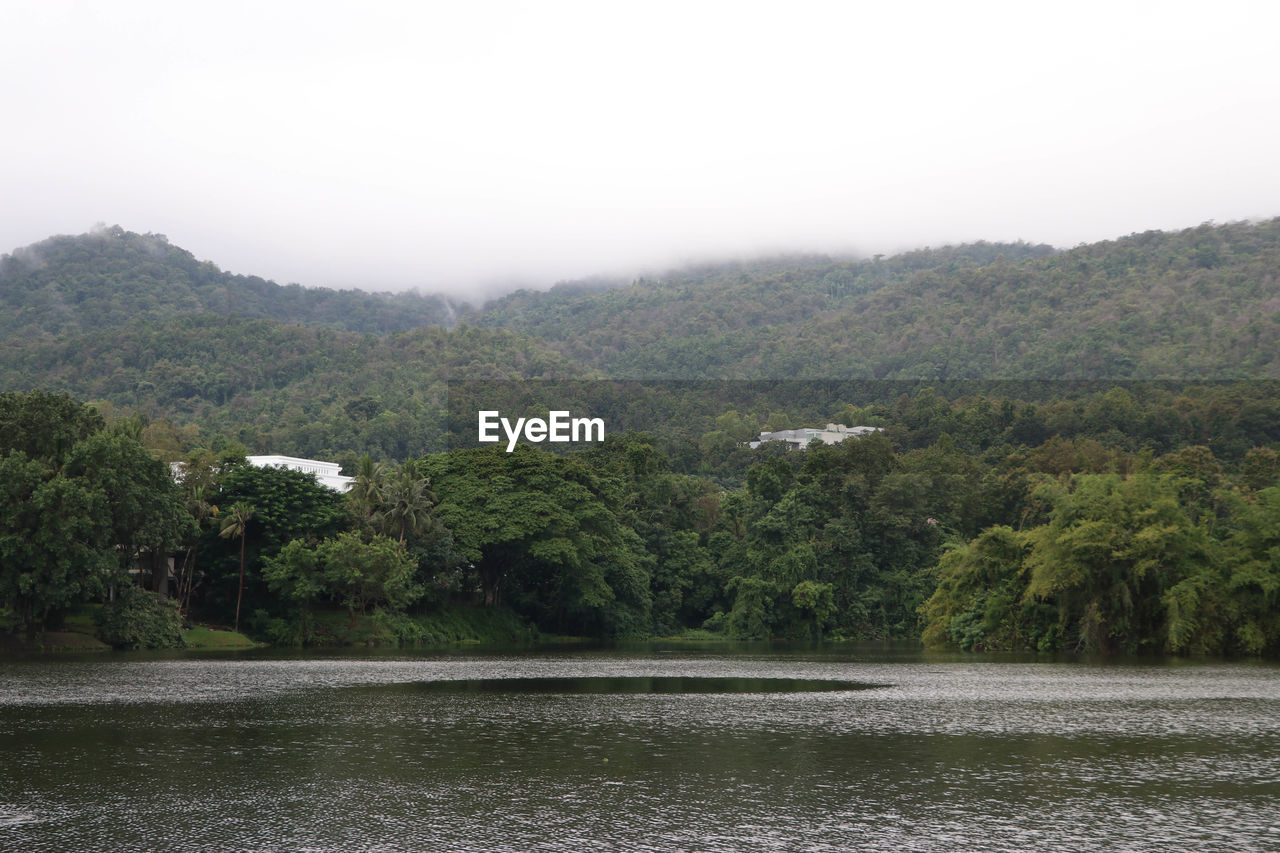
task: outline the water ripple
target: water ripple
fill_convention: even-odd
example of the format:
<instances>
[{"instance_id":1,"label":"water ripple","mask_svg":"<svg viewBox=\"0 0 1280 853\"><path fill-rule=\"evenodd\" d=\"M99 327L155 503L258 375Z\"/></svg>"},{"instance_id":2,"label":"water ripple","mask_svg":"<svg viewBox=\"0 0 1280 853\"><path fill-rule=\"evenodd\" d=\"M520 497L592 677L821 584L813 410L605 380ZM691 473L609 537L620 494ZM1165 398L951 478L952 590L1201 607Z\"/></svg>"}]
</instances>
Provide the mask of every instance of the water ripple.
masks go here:
<instances>
[{"instance_id":1,"label":"water ripple","mask_svg":"<svg viewBox=\"0 0 1280 853\"><path fill-rule=\"evenodd\" d=\"M1095 665L686 655L583 655L343 657L287 660L190 658L20 662L0 664L0 849L31 850L787 850L1280 850L1275 818L1280 785L1280 667L1249 663ZM815 692L701 692L690 688L727 685L733 678L758 688L797 679L842 688Z\"/></svg>"}]
</instances>

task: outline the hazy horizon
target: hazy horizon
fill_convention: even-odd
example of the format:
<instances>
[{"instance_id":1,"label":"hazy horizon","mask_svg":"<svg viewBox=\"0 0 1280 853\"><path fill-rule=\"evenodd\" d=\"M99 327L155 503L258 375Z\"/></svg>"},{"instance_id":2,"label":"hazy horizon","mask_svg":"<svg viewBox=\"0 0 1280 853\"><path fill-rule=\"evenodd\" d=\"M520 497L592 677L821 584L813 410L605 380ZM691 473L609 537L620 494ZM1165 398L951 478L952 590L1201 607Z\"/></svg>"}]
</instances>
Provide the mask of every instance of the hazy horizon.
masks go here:
<instances>
[{"instance_id":1,"label":"hazy horizon","mask_svg":"<svg viewBox=\"0 0 1280 853\"><path fill-rule=\"evenodd\" d=\"M593 277L625 277L700 262L807 253L868 256L973 241L1046 243L1061 248L1149 231L1280 215L1280 93L1270 43L1280 8L1257 2L1135 4L926 3L889 8L861 3L592 4L587 2L357 5L345 2L187 5L131 0L107 6L64 1L0 6L0 25L13 36L0 60L8 128L0 143L0 177L10 201L0 212L0 253L101 223L158 234L229 271L310 286L447 293L472 302L509 290Z\"/></svg>"}]
</instances>

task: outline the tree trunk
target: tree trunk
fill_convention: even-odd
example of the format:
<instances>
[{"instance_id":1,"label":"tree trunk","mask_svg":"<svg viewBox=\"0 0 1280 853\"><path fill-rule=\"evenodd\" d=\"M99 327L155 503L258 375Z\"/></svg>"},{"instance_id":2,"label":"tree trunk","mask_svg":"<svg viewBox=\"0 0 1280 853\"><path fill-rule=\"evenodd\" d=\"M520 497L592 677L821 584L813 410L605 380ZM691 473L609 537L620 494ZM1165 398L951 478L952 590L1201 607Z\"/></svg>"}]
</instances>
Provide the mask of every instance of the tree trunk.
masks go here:
<instances>
[{"instance_id":1,"label":"tree trunk","mask_svg":"<svg viewBox=\"0 0 1280 853\"><path fill-rule=\"evenodd\" d=\"M179 582L179 589L178 594L180 614L185 617L189 610L189 602L194 580L196 545L192 544L188 549L184 562L182 575Z\"/></svg>"},{"instance_id":2,"label":"tree trunk","mask_svg":"<svg viewBox=\"0 0 1280 853\"><path fill-rule=\"evenodd\" d=\"M239 583L235 617L235 625L234 630L238 632L242 596L243 592L244 578L245 554L245 536L242 534Z\"/></svg>"},{"instance_id":3,"label":"tree trunk","mask_svg":"<svg viewBox=\"0 0 1280 853\"><path fill-rule=\"evenodd\" d=\"M501 584L506 571L481 571L481 578L483 594L483 601L485 606L496 606L500 604L501 594Z\"/></svg>"},{"instance_id":4,"label":"tree trunk","mask_svg":"<svg viewBox=\"0 0 1280 853\"><path fill-rule=\"evenodd\" d=\"M19 609L25 622L26 634L28 645L34 645L36 639L38 635L38 627L34 613L34 600L29 596L24 596L20 598L21 603Z\"/></svg>"},{"instance_id":5,"label":"tree trunk","mask_svg":"<svg viewBox=\"0 0 1280 853\"><path fill-rule=\"evenodd\" d=\"M158 551L153 551L151 555L152 569L152 586L160 601L168 600L168 560L166 555Z\"/></svg>"}]
</instances>

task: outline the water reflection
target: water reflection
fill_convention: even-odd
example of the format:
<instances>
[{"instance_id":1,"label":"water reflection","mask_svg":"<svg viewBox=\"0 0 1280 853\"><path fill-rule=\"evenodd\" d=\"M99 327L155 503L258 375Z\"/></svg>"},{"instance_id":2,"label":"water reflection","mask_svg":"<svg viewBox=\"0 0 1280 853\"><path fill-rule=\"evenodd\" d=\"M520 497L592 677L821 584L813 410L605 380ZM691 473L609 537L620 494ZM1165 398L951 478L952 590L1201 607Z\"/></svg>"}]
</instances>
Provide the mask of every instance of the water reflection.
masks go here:
<instances>
[{"instance_id":1,"label":"water reflection","mask_svg":"<svg viewBox=\"0 0 1280 853\"><path fill-rule=\"evenodd\" d=\"M559 677L446 680L424 682L413 686L419 691L431 693L522 693L545 694L716 694L825 692L874 689L887 686L848 681L821 679L672 676L642 677L615 676L611 677Z\"/></svg>"},{"instance_id":2,"label":"water reflection","mask_svg":"<svg viewBox=\"0 0 1280 853\"><path fill-rule=\"evenodd\" d=\"M1267 664L1125 665L1011 662L972 657L956 662L799 655L582 654L276 659L111 659L82 663L53 661L0 664L0 849L403 850L1242 850L1280 849L1274 818L1280 780L1280 668Z\"/></svg>"}]
</instances>

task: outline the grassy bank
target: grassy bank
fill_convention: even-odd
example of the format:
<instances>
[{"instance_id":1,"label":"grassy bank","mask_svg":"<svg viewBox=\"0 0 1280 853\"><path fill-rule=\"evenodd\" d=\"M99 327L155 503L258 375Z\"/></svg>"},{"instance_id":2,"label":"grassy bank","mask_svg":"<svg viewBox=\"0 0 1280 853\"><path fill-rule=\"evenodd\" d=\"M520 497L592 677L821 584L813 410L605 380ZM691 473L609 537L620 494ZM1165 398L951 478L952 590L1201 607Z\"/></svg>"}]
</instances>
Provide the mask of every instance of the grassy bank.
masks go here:
<instances>
[{"instance_id":1,"label":"grassy bank","mask_svg":"<svg viewBox=\"0 0 1280 853\"><path fill-rule=\"evenodd\" d=\"M385 613L357 614L353 622L348 611L336 609L318 609L302 617L291 619L267 618L260 612L250 624L250 633L274 646L336 647L369 646L446 647L460 644L495 645L525 644L539 638L535 628L510 611L498 608L456 607L415 615Z\"/></svg>"},{"instance_id":2,"label":"grassy bank","mask_svg":"<svg viewBox=\"0 0 1280 853\"><path fill-rule=\"evenodd\" d=\"M89 652L110 651L111 647L93 635L74 631L47 631L37 637L34 645L21 644L17 650L28 651L55 652Z\"/></svg>"},{"instance_id":3,"label":"grassy bank","mask_svg":"<svg viewBox=\"0 0 1280 853\"><path fill-rule=\"evenodd\" d=\"M188 649L203 650L230 650L252 648L259 645L243 634L237 632L213 629L203 626L195 626L183 632L183 638Z\"/></svg>"},{"instance_id":4,"label":"grassy bank","mask_svg":"<svg viewBox=\"0 0 1280 853\"><path fill-rule=\"evenodd\" d=\"M353 622L347 611L336 609L315 610L304 618L284 619L271 617L261 611L245 623L245 633L196 625L181 631L182 647L193 650L244 650L264 645L291 647L350 647L369 646L446 647L460 645L522 645L539 639L537 629L510 611L497 608L459 607L413 615L378 613L358 614ZM108 651L112 647L103 641L96 615L101 605L86 605L67 615L57 631L44 631L32 644L17 634L0 632L0 652L18 654L55 651Z\"/></svg>"}]
</instances>

